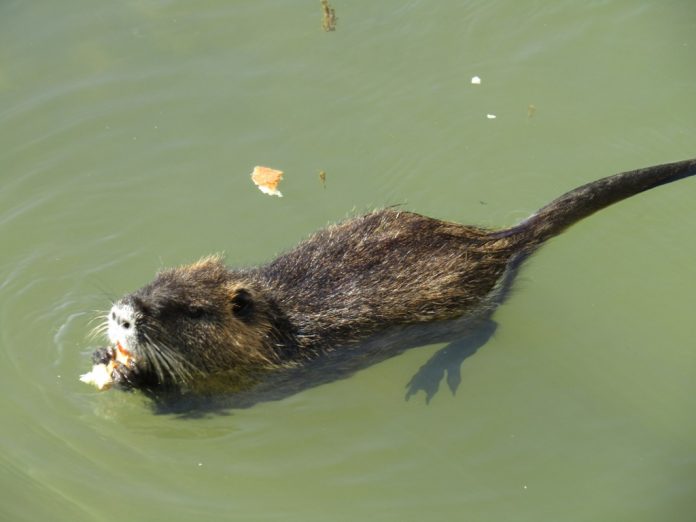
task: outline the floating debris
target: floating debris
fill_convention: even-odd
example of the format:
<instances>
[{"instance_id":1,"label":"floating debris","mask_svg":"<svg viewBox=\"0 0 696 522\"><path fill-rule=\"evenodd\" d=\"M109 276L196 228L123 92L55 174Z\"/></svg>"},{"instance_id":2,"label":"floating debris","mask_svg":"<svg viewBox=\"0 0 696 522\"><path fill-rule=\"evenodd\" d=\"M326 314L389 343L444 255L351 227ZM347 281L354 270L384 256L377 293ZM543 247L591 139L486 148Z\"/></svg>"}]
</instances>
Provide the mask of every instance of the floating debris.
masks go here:
<instances>
[{"instance_id":1,"label":"floating debris","mask_svg":"<svg viewBox=\"0 0 696 522\"><path fill-rule=\"evenodd\" d=\"M282 197L282 193L277 188L283 177L283 171L273 169L268 167L256 166L251 175L252 180L262 192L268 195L272 195Z\"/></svg>"},{"instance_id":2,"label":"floating debris","mask_svg":"<svg viewBox=\"0 0 696 522\"><path fill-rule=\"evenodd\" d=\"M322 170L320 171L319 172L319 178L325 190L326 188L326 172Z\"/></svg>"},{"instance_id":3,"label":"floating debris","mask_svg":"<svg viewBox=\"0 0 696 522\"><path fill-rule=\"evenodd\" d=\"M471 84L477 85L481 84L481 78L477 76L475 76L471 78Z\"/></svg>"},{"instance_id":4,"label":"floating debris","mask_svg":"<svg viewBox=\"0 0 696 522\"><path fill-rule=\"evenodd\" d=\"M497 117L496 115L492 114L488 114L486 115L487 119L496 119Z\"/></svg>"},{"instance_id":5,"label":"floating debris","mask_svg":"<svg viewBox=\"0 0 696 522\"><path fill-rule=\"evenodd\" d=\"M535 114L537 109L535 105L531 104L529 105L528 106L528 118L532 118Z\"/></svg>"},{"instance_id":6,"label":"floating debris","mask_svg":"<svg viewBox=\"0 0 696 522\"><path fill-rule=\"evenodd\" d=\"M337 18L334 9L330 5L328 0L321 0L322 12L322 27L325 32L335 31L336 27Z\"/></svg>"}]
</instances>

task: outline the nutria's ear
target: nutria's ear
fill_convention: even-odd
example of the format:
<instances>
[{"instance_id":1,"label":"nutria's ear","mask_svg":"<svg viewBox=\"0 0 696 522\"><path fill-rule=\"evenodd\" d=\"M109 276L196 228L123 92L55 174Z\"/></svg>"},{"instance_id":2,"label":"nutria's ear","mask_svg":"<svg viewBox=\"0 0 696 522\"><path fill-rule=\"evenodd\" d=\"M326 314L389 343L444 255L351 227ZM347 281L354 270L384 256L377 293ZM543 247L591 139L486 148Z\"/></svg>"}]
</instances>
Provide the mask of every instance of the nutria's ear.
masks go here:
<instances>
[{"instance_id":1,"label":"nutria's ear","mask_svg":"<svg viewBox=\"0 0 696 522\"><path fill-rule=\"evenodd\" d=\"M254 304L251 294L245 288L239 288L234 291L232 298L233 311L236 316L244 318L249 316L253 310Z\"/></svg>"}]
</instances>

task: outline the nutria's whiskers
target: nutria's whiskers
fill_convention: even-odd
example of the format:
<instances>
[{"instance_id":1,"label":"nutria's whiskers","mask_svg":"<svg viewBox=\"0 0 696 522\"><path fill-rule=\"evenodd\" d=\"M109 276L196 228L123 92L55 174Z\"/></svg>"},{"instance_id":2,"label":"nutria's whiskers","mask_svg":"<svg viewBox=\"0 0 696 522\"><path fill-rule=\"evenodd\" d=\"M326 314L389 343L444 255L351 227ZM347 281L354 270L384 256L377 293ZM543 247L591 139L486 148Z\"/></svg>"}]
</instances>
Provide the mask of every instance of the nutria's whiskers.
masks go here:
<instances>
[{"instance_id":1,"label":"nutria's whiskers","mask_svg":"<svg viewBox=\"0 0 696 522\"><path fill-rule=\"evenodd\" d=\"M155 369L159 382L163 384L170 381L186 383L191 380L194 369L191 364L167 345L160 342L154 342L148 332L144 331L143 334L145 342L140 345L149 364Z\"/></svg>"},{"instance_id":2,"label":"nutria's whiskers","mask_svg":"<svg viewBox=\"0 0 696 522\"><path fill-rule=\"evenodd\" d=\"M108 318L108 312L100 311L95 311L98 315L89 320L87 324L91 324L97 321L102 321L92 328L91 328L87 335L88 339L93 340L104 335L108 330L109 325Z\"/></svg>"}]
</instances>

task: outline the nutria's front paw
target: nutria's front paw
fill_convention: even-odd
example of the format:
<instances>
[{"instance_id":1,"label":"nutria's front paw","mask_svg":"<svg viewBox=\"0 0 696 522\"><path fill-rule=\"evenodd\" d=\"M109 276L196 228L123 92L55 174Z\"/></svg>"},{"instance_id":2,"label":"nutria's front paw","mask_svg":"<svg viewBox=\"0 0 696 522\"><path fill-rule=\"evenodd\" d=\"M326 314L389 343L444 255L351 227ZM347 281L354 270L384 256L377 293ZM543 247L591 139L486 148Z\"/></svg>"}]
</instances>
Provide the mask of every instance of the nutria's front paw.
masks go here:
<instances>
[{"instance_id":1,"label":"nutria's front paw","mask_svg":"<svg viewBox=\"0 0 696 522\"><path fill-rule=\"evenodd\" d=\"M99 348L92 353L92 362L94 365L103 364L107 364L115 358L115 349L112 347L103 347Z\"/></svg>"},{"instance_id":2,"label":"nutria's front paw","mask_svg":"<svg viewBox=\"0 0 696 522\"><path fill-rule=\"evenodd\" d=\"M122 389L131 389L137 386L138 374L134 366L130 367L124 364L118 364L113 368L112 377L114 385Z\"/></svg>"}]
</instances>

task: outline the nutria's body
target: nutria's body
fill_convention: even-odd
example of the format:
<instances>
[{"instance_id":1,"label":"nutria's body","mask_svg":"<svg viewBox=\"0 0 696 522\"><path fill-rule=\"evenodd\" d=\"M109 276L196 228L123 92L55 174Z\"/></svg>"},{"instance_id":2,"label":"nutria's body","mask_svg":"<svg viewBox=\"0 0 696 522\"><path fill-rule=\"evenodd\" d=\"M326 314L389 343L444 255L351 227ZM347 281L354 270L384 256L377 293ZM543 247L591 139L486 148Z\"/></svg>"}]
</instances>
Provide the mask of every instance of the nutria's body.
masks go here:
<instances>
[{"instance_id":1,"label":"nutria's body","mask_svg":"<svg viewBox=\"0 0 696 522\"><path fill-rule=\"evenodd\" d=\"M442 323L464 317L487 317L499 302L519 263L542 243L579 220L615 202L651 188L696 174L696 159L616 175L585 185L560 197L517 226L498 231L460 225L392 209L377 211L321 230L290 251L262 267L239 270L228 269L217 256L160 273L152 283L116 302L109 315L109 337L133 353L138 363L132 369L121 368L116 377L119 383L149 390L172 389L196 391L237 390L248 388L276 370L302 367L315 360L374 338L377 334L401 330L425 323ZM97 360L107 357L104 351L94 354Z\"/></svg>"}]
</instances>

